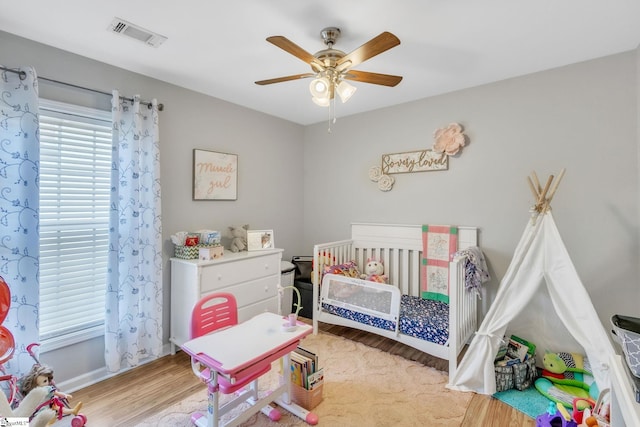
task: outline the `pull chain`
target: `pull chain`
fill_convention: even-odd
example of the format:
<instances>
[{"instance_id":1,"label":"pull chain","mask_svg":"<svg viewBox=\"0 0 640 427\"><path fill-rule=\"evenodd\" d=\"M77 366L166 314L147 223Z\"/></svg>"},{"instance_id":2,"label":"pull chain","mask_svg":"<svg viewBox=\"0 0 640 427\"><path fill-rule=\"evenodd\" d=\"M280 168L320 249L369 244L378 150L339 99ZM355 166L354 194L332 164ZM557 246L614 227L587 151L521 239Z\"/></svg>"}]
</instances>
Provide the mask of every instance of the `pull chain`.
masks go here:
<instances>
[{"instance_id":1,"label":"pull chain","mask_svg":"<svg viewBox=\"0 0 640 427\"><path fill-rule=\"evenodd\" d=\"M331 125L336 123L335 106L335 97L330 101L329 108L329 119L327 132L329 133L333 132L331 130Z\"/></svg>"}]
</instances>

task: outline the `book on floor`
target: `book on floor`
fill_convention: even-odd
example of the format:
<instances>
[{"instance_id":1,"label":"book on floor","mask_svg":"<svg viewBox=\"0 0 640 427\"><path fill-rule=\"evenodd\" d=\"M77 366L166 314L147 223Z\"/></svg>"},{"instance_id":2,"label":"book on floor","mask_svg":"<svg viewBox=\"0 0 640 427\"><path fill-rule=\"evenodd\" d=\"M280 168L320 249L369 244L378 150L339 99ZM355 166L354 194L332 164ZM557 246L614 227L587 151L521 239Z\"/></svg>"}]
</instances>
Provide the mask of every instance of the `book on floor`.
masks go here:
<instances>
[{"instance_id":1,"label":"book on floor","mask_svg":"<svg viewBox=\"0 0 640 427\"><path fill-rule=\"evenodd\" d=\"M292 383L296 384L306 389L311 390L323 383L323 370L318 368L318 356L314 353L302 347L299 347L290 354L291 366L291 379Z\"/></svg>"},{"instance_id":2,"label":"book on floor","mask_svg":"<svg viewBox=\"0 0 640 427\"><path fill-rule=\"evenodd\" d=\"M511 338L507 345L507 355L509 358L514 360L517 359L521 362L524 362L527 358L527 354L529 350L529 347Z\"/></svg>"}]
</instances>

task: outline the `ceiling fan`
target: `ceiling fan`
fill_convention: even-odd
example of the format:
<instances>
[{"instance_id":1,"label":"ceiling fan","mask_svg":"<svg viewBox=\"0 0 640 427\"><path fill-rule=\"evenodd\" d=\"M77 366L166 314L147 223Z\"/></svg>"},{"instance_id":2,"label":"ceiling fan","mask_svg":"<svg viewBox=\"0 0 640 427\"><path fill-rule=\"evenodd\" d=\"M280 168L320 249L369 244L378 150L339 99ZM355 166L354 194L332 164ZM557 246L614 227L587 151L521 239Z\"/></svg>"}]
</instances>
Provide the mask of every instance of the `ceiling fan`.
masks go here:
<instances>
[{"instance_id":1,"label":"ceiling fan","mask_svg":"<svg viewBox=\"0 0 640 427\"><path fill-rule=\"evenodd\" d=\"M321 30L321 36L327 48L312 55L288 39L283 36L272 36L265 39L269 42L309 64L313 72L287 76L254 82L259 85L265 85L306 78L313 78L310 87L313 101L318 105L327 106L337 92L344 104L355 91L355 87L346 82L347 80L393 87L400 83L403 77L392 75L353 70L352 68L373 57L400 44L400 40L390 32L384 32L370 40L348 54L333 47L341 33L337 27L328 27Z\"/></svg>"}]
</instances>

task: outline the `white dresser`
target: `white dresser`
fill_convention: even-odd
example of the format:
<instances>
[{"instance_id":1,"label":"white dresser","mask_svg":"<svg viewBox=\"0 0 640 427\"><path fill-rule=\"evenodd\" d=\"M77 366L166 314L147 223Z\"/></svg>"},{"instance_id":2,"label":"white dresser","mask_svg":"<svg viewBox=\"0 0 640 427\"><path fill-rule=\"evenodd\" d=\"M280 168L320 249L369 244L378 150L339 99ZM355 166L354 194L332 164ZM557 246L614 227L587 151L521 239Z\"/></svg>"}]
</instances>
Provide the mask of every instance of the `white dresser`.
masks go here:
<instances>
[{"instance_id":1,"label":"white dresser","mask_svg":"<svg viewBox=\"0 0 640 427\"><path fill-rule=\"evenodd\" d=\"M203 296L214 291L230 292L235 296L238 306L238 321L242 322L258 314L266 311L278 313L278 286L280 282L282 249L234 253L225 251L224 256L218 259L206 261L171 258L171 351L174 355L176 347L190 339L189 335L191 312L196 302Z\"/></svg>"}]
</instances>

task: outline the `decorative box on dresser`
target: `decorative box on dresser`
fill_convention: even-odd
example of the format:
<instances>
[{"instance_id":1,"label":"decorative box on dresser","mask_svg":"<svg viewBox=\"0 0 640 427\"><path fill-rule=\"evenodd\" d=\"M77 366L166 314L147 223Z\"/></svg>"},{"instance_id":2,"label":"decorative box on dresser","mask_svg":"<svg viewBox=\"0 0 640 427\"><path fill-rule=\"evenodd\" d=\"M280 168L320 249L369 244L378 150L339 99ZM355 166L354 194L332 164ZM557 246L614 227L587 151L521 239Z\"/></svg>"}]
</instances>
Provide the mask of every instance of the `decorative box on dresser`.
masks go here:
<instances>
[{"instance_id":1,"label":"decorative box on dresser","mask_svg":"<svg viewBox=\"0 0 640 427\"><path fill-rule=\"evenodd\" d=\"M190 339L189 333L191 312L197 301L203 296L212 292L230 292L235 296L238 306L238 321L242 322L260 313L267 311L278 313L278 286L280 282L282 249L271 249L262 251L242 252L225 252L223 257L207 261L171 258L171 333L170 338L172 355L177 347Z\"/></svg>"}]
</instances>

